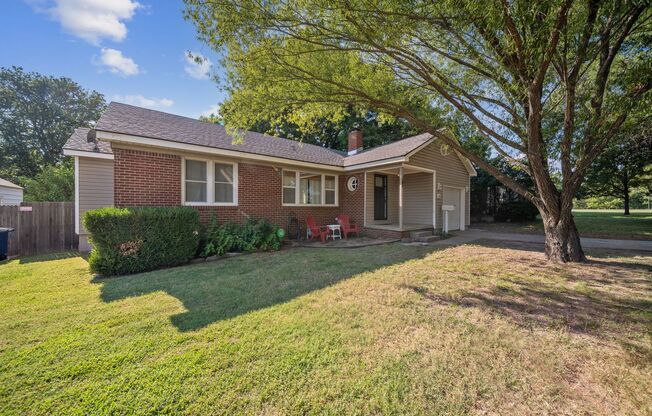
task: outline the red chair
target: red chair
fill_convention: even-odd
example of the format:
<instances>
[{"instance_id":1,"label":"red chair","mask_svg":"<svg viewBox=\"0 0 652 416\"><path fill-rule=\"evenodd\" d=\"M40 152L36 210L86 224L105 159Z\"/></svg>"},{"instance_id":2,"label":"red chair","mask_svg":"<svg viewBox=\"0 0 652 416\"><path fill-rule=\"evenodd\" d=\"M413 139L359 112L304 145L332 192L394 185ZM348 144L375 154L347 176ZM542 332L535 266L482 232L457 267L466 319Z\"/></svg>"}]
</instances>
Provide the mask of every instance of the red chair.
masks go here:
<instances>
[{"instance_id":1,"label":"red chair","mask_svg":"<svg viewBox=\"0 0 652 416\"><path fill-rule=\"evenodd\" d=\"M345 214L340 214L336 219L340 225L345 239L348 238L349 233L355 233L359 238L360 229L358 225L351 221L349 216Z\"/></svg>"},{"instance_id":2,"label":"red chair","mask_svg":"<svg viewBox=\"0 0 652 416\"><path fill-rule=\"evenodd\" d=\"M323 226L318 226L315 221L313 217L307 217L306 220L307 226L309 233L309 237L311 240L316 238L320 238L323 244L324 242L325 244L328 233L327 227Z\"/></svg>"}]
</instances>

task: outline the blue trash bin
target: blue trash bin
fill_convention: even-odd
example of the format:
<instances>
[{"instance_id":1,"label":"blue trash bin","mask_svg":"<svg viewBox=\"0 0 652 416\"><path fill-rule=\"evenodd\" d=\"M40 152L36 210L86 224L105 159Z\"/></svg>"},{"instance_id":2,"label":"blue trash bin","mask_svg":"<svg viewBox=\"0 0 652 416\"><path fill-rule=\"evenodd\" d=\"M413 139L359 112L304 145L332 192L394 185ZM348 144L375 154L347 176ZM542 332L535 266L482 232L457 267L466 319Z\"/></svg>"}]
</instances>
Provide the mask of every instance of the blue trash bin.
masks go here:
<instances>
[{"instance_id":1,"label":"blue trash bin","mask_svg":"<svg viewBox=\"0 0 652 416\"><path fill-rule=\"evenodd\" d=\"M0 228L0 261L4 260L7 258L8 252L8 245L9 233L14 231L14 229L12 228Z\"/></svg>"}]
</instances>

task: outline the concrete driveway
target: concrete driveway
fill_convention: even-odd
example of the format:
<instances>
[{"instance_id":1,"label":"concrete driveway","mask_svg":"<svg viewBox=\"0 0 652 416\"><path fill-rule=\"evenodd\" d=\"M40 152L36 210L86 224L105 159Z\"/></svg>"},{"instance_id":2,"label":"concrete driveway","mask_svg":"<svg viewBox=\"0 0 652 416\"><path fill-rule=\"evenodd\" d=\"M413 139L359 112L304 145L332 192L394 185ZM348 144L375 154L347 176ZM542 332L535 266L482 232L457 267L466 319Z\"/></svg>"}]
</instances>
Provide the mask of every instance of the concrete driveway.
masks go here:
<instances>
[{"instance_id":1,"label":"concrete driveway","mask_svg":"<svg viewBox=\"0 0 652 416\"><path fill-rule=\"evenodd\" d=\"M509 241L544 244L544 235L517 233L500 233L477 229L470 229L465 231L456 231L453 237L440 241L434 244L451 245L463 244L482 239L487 240ZM603 249L652 252L652 241L642 240L628 240L595 238L586 238L582 237L581 242L583 248Z\"/></svg>"}]
</instances>

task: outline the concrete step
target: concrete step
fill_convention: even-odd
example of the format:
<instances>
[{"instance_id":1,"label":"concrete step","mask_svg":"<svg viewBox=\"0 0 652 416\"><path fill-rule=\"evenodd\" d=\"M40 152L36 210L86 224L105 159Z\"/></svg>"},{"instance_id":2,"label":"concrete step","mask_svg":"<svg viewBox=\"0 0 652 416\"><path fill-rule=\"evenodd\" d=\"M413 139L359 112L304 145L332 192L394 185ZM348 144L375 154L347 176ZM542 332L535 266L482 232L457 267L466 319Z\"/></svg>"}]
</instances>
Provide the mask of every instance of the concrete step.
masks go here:
<instances>
[{"instance_id":1,"label":"concrete step","mask_svg":"<svg viewBox=\"0 0 652 416\"><path fill-rule=\"evenodd\" d=\"M433 235L433 231L431 230L420 230L418 231L414 231L410 232L410 236L412 239L416 239Z\"/></svg>"},{"instance_id":2,"label":"concrete step","mask_svg":"<svg viewBox=\"0 0 652 416\"><path fill-rule=\"evenodd\" d=\"M424 243L431 243L440 239L440 237L435 235L428 235L430 236L425 236L417 238L416 241Z\"/></svg>"}]
</instances>

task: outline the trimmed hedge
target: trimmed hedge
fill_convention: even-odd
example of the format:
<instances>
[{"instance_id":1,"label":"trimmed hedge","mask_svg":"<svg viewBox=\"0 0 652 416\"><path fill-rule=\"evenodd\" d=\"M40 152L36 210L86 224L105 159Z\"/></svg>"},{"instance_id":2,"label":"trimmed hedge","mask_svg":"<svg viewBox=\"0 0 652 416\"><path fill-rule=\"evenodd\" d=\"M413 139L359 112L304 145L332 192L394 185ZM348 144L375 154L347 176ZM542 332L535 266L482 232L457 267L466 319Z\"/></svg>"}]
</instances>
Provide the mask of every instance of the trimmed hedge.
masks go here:
<instances>
[{"instance_id":1,"label":"trimmed hedge","mask_svg":"<svg viewBox=\"0 0 652 416\"><path fill-rule=\"evenodd\" d=\"M84 227L90 232L93 249L89 261L91 271L105 276L136 273L183 264L193 258L198 248L200 224L198 211L189 207L168 207L148 208L102 208L86 212L83 219Z\"/></svg>"}]
</instances>

